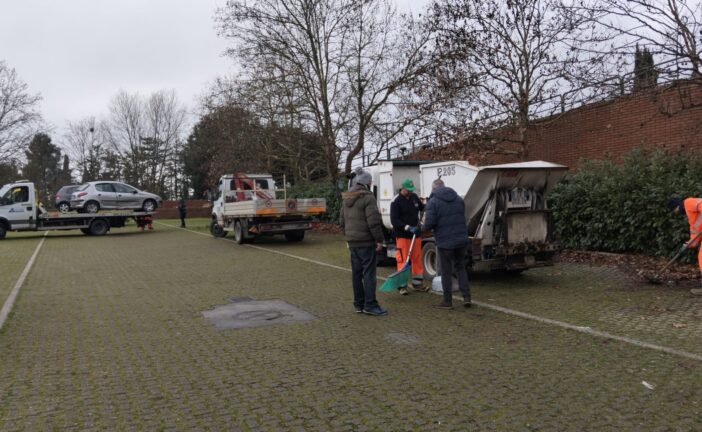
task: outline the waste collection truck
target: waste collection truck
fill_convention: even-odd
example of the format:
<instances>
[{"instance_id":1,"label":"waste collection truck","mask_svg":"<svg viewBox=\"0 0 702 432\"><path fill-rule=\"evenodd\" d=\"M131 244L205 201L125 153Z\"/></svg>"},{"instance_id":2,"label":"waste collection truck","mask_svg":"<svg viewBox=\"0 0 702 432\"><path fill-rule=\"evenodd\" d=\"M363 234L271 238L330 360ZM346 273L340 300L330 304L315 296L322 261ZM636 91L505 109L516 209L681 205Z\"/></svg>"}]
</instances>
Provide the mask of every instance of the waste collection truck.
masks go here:
<instances>
[{"instance_id":1,"label":"waste collection truck","mask_svg":"<svg viewBox=\"0 0 702 432\"><path fill-rule=\"evenodd\" d=\"M470 271L502 271L517 273L535 267L552 265L554 256L561 246L555 237L551 215L546 199L549 192L567 170L566 166L543 161L536 161L477 167L463 161L450 161L438 162L401 160L397 161L380 161L375 165L364 167L373 177L373 188L383 220L386 237L385 248L380 258L391 259L396 255L390 220L390 204L399 191L400 184L407 178L412 179L417 187L416 194L427 200L431 194L431 183L439 177L465 200L465 219L469 237L466 265ZM430 232L425 232L422 238L422 258L426 279L432 279L439 272L435 241Z\"/></svg>"}]
</instances>

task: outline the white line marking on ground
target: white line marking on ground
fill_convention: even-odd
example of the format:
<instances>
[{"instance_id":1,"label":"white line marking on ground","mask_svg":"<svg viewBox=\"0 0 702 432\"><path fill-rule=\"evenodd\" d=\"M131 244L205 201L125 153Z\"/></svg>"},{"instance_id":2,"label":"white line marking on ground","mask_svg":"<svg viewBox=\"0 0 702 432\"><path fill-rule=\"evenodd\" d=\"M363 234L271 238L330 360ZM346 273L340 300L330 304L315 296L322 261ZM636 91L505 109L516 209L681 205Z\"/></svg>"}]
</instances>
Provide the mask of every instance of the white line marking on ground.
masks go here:
<instances>
[{"instance_id":1,"label":"white line marking on ground","mask_svg":"<svg viewBox=\"0 0 702 432\"><path fill-rule=\"evenodd\" d=\"M47 230L29 260L2 307L0 310L0 328L1 330L11 311L17 296L41 248L48 233Z\"/></svg>"},{"instance_id":2,"label":"white line marking on ground","mask_svg":"<svg viewBox=\"0 0 702 432\"><path fill-rule=\"evenodd\" d=\"M586 334L591 336L624 342L628 344L695 360L702 361L702 355L688 352L650 343L627 337L617 335L606 332L595 330L589 327L573 325L569 323L538 316L523 312L483 302L473 301L472 303L481 307L509 315L518 317ZM311 263L344 271L351 272L351 269L322 262L263 247L248 244L244 246L281 255ZM211 235L185 229L189 232L210 237ZM157 222L160 224L174 228L179 228L176 226ZM455 300L462 301L462 297L452 296ZM224 238L220 240L235 241L233 240ZM378 277L381 281L387 278ZM433 293L435 294L442 295L441 293Z\"/></svg>"}]
</instances>

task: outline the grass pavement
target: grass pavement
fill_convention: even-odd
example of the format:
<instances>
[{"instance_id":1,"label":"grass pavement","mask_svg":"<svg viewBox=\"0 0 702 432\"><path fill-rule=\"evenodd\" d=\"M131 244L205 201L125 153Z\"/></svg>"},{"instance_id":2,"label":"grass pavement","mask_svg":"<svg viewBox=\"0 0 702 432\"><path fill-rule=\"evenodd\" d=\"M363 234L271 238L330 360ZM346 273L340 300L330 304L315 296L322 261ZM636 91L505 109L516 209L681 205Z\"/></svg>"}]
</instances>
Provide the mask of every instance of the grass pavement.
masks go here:
<instances>
[{"instance_id":1,"label":"grass pavement","mask_svg":"<svg viewBox=\"0 0 702 432\"><path fill-rule=\"evenodd\" d=\"M262 240L250 248L156 223L153 233L126 228L99 238L70 233L50 233L20 293L13 315L0 335L0 430L575 430L702 430L702 368L698 362L482 309L442 311L428 307L439 298L418 292L406 297L384 293L379 298L391 314L378 318L353 314L349 273L263 250L270 249L348 268L348 255L341 236L310 233L302 243L290 244L278 239ZM561 265L515 278L473 279L476 299L567 319L612 325L595 307L588 316L586 306L612 299L614 311L638 314L637 308L658 294L610 283L613 273ZM217 330L201 313L243 295L261 299L282 299L311 313L317 319L303 323L234 330ZM196 233L206 233L206 221L188 220ZM630 303L619 299L617 289L633 292Z\"/></svg>"}]
</instances>

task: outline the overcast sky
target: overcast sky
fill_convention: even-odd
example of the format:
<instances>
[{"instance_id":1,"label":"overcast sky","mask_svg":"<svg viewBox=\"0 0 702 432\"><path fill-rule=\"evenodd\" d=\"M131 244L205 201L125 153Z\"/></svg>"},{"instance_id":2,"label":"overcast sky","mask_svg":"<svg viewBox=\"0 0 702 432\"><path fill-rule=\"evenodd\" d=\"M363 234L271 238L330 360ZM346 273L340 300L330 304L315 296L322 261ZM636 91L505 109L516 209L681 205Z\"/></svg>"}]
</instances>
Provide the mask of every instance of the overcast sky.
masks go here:
<instances>
[{"instance_id":1,"label":"overcast sky","mask_svg":"<svg viewBox=\"0 0 702 432\"><path fill-rule=\"evenodd\" d=\"M109 99L120 90L145 94L161 89L175 89L181 101L193 111L196 106L196 99L211 79L233 70L233 63L222 55L227 42L217 37L212 16L216 8L225 4L225 0L12 0L2 2L0 9L0 59L5 61L29 87L30 92L42 94L41 110L46 121L55 127L53 140L60 144L66 121L74 121L89 116L101 117L106 115ZM402 10L410 10L416 15L429 0L394 0Z\"/></svg>"}]
</instances>

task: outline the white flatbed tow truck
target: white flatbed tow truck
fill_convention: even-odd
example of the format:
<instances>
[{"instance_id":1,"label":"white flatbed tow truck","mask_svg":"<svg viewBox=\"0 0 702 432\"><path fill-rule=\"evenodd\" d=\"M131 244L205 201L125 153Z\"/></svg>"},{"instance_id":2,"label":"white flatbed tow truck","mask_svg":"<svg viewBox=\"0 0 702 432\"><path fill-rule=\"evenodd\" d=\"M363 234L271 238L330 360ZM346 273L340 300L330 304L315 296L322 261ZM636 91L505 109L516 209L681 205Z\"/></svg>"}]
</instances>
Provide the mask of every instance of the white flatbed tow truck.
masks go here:
<instances>
[{"instance_id":1,"label":"white flatbed tow truck","mask_svg":"<svg viewBox=\"0 0 702 432\"><path fill-rule=\"evenodd\" d=\"M8 231L32 231L71 230L78 229L86 235L102 236L108 233L110 229L124 227L128 219L133 219L138 222L148 220L154 213L146 212L125 211L93 213L89 214L67 213L63 214L55 213L50 213L37 204L35 187L33 183L28 181L18 181L0 187L0 239L4 239Z\"/></svg>"}]
</instances>

